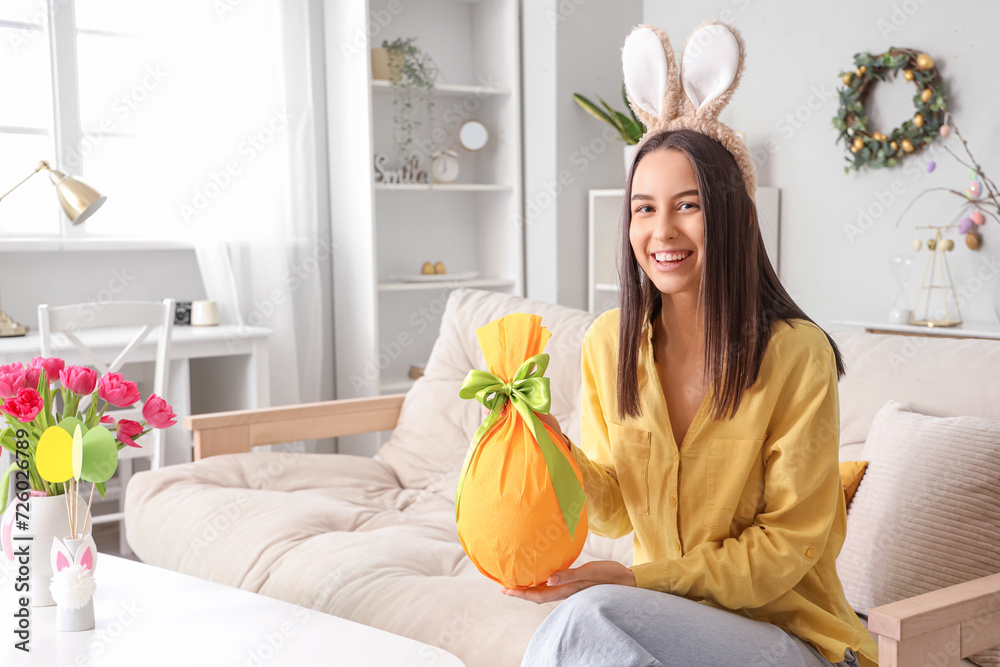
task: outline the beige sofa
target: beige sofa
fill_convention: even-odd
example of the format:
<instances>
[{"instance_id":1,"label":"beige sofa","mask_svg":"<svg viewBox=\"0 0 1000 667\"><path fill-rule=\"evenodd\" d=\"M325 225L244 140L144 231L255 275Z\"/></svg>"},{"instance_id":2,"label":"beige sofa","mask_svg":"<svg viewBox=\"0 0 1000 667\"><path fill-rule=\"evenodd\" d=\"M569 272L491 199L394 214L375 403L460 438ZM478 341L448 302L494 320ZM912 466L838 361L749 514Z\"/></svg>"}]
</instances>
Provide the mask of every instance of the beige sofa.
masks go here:
<instances>
[{"instance_id":1,"label":"beige sofa","mask_svg":"<svg viewBox=\"0 0 1000 667\"><path fill-rule=\"evenodd\" d=\"M457 289L450 296L425 374L407 394L193 417L184 423L195 431L195 462L136 474L128 485L125 506L128 542L142 561L300 604L432 644L452 652L469 665L517 665L535 629L556 604L537 605L501 595L498 586L477 572L462 550L456 534L453 503L458 474L471 437L483 417L480 405L457 397L468 370L485 367L474 329L510 312L535 312L553 335L548 345L553 412L575 442L579 442L580 352L582 338L594 316L586 312L485 291ZM855 460L874 416L889 397L941 415L973 414L1000 421L998 402L955 396L960 374L976 369L945 359L955 381L915 383L903 373L885 373L884 363L894 354L937 362L946 356L947 341L844 332L836 334L850 368L841 385L841 460ZM983 649L1000 628L996 619L958 649L936 646L952 640L992 609L990 602L1000 598L1000 575L870 610L870 630L879 630L882 665L913 664L913 655L953 655L939 665L972 664L954 657ZM390 429L393 435L374 458L335 455L250 452L250 446ZM615 559L630 565L632 550L629 536L616 541L590 536L580 560ZM952 341L964 356L1000 367L1000 342Z\"/></svg>"}]
</instances>

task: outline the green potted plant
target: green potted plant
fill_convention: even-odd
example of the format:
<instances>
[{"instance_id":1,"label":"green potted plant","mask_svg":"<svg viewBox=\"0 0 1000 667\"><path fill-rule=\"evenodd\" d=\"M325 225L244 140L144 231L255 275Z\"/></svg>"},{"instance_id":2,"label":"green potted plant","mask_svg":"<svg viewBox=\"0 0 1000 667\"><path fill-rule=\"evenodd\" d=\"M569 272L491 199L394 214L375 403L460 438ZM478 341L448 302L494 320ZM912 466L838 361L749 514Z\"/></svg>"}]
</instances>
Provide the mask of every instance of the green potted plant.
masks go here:
<instances>
[{"instance_id":1,"label":"green potted plant","mask_svg":"<svg viewBox=\"0 0 1000 667\"><path fill-rule=\"evenodd\" d=\"M429 125L433 106L431 94L439 71L431 57L414 44L415 38L410 38L398 38L392 41L384 40L383 47L387 50L390 75L390 83L393 94L393 137L400 161L406 164L412 152L415 134L421 125L421 115L424 111Z\"/></svg>"},{"instance_id":2,"label":"green potted plant","mask_svg":"<svg viewBox=\"0 0 1000 667\"><path fill-rule=\"evenodd\" d=\"M622 87L622 98L628 111L628 116L614 109L598 96L598 100L603 109L582 95L574 93L573 97L581 107L596 118L612 126L618 132L620 140L625 141L624 154L626 173L630 168L638 143L646 131L646 127L636 116L629 105L624 81Z\"/></svg>"}]
</instances>

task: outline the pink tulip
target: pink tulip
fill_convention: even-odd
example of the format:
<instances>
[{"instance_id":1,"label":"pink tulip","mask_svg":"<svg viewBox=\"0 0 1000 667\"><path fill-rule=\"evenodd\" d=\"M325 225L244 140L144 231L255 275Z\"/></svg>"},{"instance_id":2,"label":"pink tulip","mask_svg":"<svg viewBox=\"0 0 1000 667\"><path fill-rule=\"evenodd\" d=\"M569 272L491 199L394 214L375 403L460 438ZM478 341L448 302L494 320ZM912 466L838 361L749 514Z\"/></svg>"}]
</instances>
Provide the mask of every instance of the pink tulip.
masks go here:
<instances>
[{"instance_id":1,"label":"pink tulip","mask_svg":"<svg viewBox=\"0 0 1000 667\"><path fill-rule=\"evenodd\" d=\"M162 429L172 426L176 423L176 416L173 412L173 408L167 404L165 400L153 394L147 400L144 405L142 412L144 418L148 424L154 428Z\"/></svg>"},{"instance_id":2,"label":"pink tulip","mask_svg":"<svg viewBox=\"0 0 1000 667\"><path fill-rule=\"evenodd\" d=\"M118 421L117 437L120 442L129 446L138 448L141 446L135 443L133 438L141 434L143 430L142 425L135 421L126 419L122 419Z\"/></svg>"},{"instance_id":3,"label":"pink tulip","mask_svg":"<svg viewBox=\"0 0 1000 667\"><path fill-rule=\"evenodd\" d=\"M0 400L11 398L17 395L18 390L27 386L25 369L23 365L19 363L11 363L13 364L0 365ZM32 386L37 386L37 377L36 384Z\"/></svg>"},{"instance_id":4,"label":"pink tulip","mask_svg":"<svg viewBox=\"0 0 1000 667\"><path fill-rule=\"evenodd\" d=\"M23 423L28 423L32 421L44 407L42 398L38 392L34 389L25 387L18 390L16 397L6 399L0 409Z\"/></svg>"},{"instance_id":5,"label":"pink tulip","mask_svg":"<svg viewBox=\"0 0 1000 667\"><path fill-rule=\"evenodd\" d=\"M45 376L47 381L50 385L59 379L60 373L66 365L63 359L54 357L48 358L36 357L31 360L30 366L36 368L43 368L45 371ZM34 386L37 386L37 378Z\"/></svg>"},{"instance_id":6,"label":"pink tulip","mask_svg":"<svg viewBox=\"0 0 1000 667\"><path fill-rule=\"evenodd\" d=\"M59 377L64 388L79 395L90 395L93 391L97 381L97 375L95 370L86 367L78 366L67 366L60 372Z\"/></svg>"},{"instance_id":7,"label":"pink tulip","mask_svg":"<svg viewBox=\"0 0 1000 667\"><path fill-rule=\"evenodd\" d=\"M25 372L25 386L37 389L39 385L40 376L43 369L39 366L28 366Z\"/></svg>"},{"instance_id":8,"label":"pink tulip","mask_svg":"<svg viewBox=\"0 0 1000 667\"><path fill-rule=\"evenodd\" d=\"M101 377L97 384L99 397L112 405L121 408L128 407L140 400L140 392L135 382L125 381L121 373L110 373Z\"/></svg>"},{"instance_id":9,"label":"pink tulip","mask_svg":"<svg viewBox=\"0 0 1000 667\"><path fill-rule=\"evenodd\" d=\"M104 425L115 426L116 422L115 418L110 415L103 415L100 419L100 424Z\"/></svg>"}]
</instances>

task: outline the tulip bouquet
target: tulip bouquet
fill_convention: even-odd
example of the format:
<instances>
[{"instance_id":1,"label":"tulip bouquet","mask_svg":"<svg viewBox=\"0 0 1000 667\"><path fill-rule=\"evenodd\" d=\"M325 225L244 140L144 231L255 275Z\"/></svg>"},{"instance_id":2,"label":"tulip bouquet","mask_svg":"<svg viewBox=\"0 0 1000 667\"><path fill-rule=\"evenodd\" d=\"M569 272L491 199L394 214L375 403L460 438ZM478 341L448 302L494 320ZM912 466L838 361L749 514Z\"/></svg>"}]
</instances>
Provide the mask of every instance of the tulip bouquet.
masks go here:
<instances>
[{"instance_id":1,"label":"tulip bouquet","mask_svg":"<svg viewBox=\"0 0 1000 667\"><path fill-rule=\"evenodd\" d=\"M0 446L14 454L14 462L4 473L0 482L0 511L6 507L11 472L20 467L27 473L31 488L50 496L72 493L80 479L92 482L91 501L94 488L104 497L106 482L117 467L118 452L125 447L141 447L136 441L153 429L163 429L176 424L176 416L163 398L152 394L144 402L142 410L143 423L127 419L118 420L104 413L109 406L130 407L142 400L136 383L125 380L121 373L107 373L99 378L95 370L82 366L67 366L63 359L35 357L28 365L17 363L0 365L0 411L7 425L0 435ZM78 408L85 396L91 396L89 406L81 413Z\"/></svg>"}]
</instances>

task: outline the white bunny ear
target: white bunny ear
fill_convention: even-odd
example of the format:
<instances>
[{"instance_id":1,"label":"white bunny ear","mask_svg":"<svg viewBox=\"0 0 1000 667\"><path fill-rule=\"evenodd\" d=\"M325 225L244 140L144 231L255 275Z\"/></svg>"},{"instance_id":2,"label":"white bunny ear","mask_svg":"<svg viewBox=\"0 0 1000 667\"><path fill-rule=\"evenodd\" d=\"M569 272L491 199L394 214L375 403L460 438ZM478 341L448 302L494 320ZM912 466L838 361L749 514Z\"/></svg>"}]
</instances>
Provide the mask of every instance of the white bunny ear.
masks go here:
<instances>
[{"instance_id":1,"label":"white bunny ear","mask_svg":"<svg viewBox=\"0 0 1000 667\"><path fill-rule=\"evenodd\" d=\"M625 41L622 52L623 75L632 108L648 130L663 126L680 112L679 84L673 49L666 34L654 26L640 25L633 29Z\"/></svg>"},{"instance_id":2,"label":"white bunny ear","mask_svg":"<svg viewBox=\"0 0 1000 667\"><path fill-rule=\"evenodd\" d=\"M74 561L73 557L63 543L59 538L53 538L53 542L50 554L51 569L53 573L57 573L69 567Z\"/></svg>"},{"instance_id":3,"label":"white bunny ear","mask_svg":"<svg viewBox=\"0 0 1000 667\"><path fill-rule=\"evenodd\" d=\"M626 39L622 53L624 77L627 89L642 110L654 117L659 117L661 113L668 74L667 58L659 38L650 28L640 28L633 31Z\"/></svg>"},{"instance_id":4,"label":"white bunny ear","mask_svg":"<svg viewBox=\"0 0 1000 667\"><path fill-rule=\"evenodd\" d=\"M91 534L88 534L77 550L75 560L75 564L80 565L89 570L93 573L96 567L96 559L97 551L96 544Z\"/></svg>"},{"instance_id":5,"label":"white bunny ear","mask_svg":"<svg viewBox=\"0 0 1000 667\"><path fill-rule=\"evenodd\" d=\"M716 117L728 101L729 97L726 93L736 89L743 62L743 50L741 41L735 32L724 25L712 22L697 29L690 37L683 53L681 67L681 79L684 91L696 113ZM722 97L719 104L709 106L711 102Z\"/></svg>"}]
</instances>

